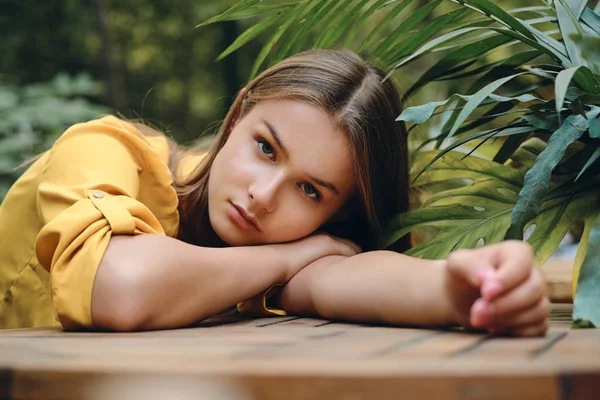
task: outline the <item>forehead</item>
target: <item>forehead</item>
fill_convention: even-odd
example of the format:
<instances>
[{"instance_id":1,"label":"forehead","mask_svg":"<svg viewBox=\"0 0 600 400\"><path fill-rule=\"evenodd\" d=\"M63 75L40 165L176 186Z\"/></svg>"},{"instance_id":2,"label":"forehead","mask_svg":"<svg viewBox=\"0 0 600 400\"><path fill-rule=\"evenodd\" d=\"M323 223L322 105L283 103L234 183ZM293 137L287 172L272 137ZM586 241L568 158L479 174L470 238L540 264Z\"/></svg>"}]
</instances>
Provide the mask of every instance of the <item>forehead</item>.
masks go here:
<instances>
[{"instance_id":1,"label":"forehead","mask_svg":"<svg viewBox=\"0 0 600 400\"><path fill-rule=\"evenodd\" d=\"M354 178L350 143L345 132L335 125L331 116L325 111L320 108L302 101L292 100L266 100L258 103L247 116L247 121L255 126L266 128L264 121L266 121L274 128L282 142L289 152L289 163L294 167L302 170L319 178L333 183L341 190L351 190L354 186Z\"/></svg>"}]
</instances>

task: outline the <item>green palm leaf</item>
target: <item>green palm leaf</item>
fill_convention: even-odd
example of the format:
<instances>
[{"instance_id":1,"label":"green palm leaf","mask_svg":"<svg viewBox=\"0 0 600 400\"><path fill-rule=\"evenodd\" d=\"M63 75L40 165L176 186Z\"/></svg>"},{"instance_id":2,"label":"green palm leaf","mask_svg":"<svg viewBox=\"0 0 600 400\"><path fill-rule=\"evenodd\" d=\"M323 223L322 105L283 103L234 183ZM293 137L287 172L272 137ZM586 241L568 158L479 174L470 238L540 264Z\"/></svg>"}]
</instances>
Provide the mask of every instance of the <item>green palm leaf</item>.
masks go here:
<instances>
[{"instance_id":1,"label":"green palm leaf","mask_svg":"<svg viewBox=\"0 0 600 400\"><path fill-rule=\"evenodd\" d=\"M223 58L232 53L259 35L264 32L272 26L281 18L281 14L275 14L248 29L244 32L226 49L218 56L217 60L223 59Z\"/></svg>"},{"instance_id":2,"label":"green palm leaf","mask_svg":"<svg viewBox=\"0 0 600 400\"><path fill-rule=\"evenodd\" d=\"M522 239L525 225L539 213L542 201L548 190L550 183L550 178L552 171L558 164L564 154L566 148L583 134L587 130L589 123L585 116L577 115L572 115L566 119L559 129L553 133L546 148L538 157L535 164L528 172L525 177L525 182L514 210L511 222L511 226L507 232L506 238L511 239Z\"/></svg>"},{"instance_id":3,"label":"green palm leaf","mask_svg":"<svg viewBox=\"0 0 600 400\"><path fill-rule=\"evenodd\" d=\"M598 306L598 298L600 298L600 217L591 218L586 222L595 221L587 224L581 243L586 245L585 251L578 252L577 259L584 259L582 263L577 266L574 272L574 283L577 282L577 289L574 296L574 308L573 313L574 327L600 327L600 309Z\"/></svg>"},{"instance_id":4,"label":"green palm leaf","mask_svg":"<svg viewBox=\"0 0 600 400\"><path fill-rule=\"evenodd\" d=\"M410 250L409 254L425 258L444 258L452 251L461 248L472 248L480 245L502 241L511 221L511 212L518 199L517 195L523 184L523 174L516 169L473 156L465 158L463 153L451 152L443 156L415 181L415 186L422 186L450 180L462 179L473 181L473 184L437 193L432 196L424 203L422 208L411 211L392 220L388 227L387 244L391 243L408 233L418 228L427 227L434 228L436 232L434 237ZM535 225L535 229L528 240L536 253L536 262L541 264L549 257L575 222L581 220L587 220L599 212L588 205L600 202L600 194L597 190L598 182L594 181L574 187L569 190L553 189L542 201L541 210L538 215L529 225ZM433 158L439 156L438 152L426 152L419 155L414 168L420 169Z\"/></svg>"}]
</instances>

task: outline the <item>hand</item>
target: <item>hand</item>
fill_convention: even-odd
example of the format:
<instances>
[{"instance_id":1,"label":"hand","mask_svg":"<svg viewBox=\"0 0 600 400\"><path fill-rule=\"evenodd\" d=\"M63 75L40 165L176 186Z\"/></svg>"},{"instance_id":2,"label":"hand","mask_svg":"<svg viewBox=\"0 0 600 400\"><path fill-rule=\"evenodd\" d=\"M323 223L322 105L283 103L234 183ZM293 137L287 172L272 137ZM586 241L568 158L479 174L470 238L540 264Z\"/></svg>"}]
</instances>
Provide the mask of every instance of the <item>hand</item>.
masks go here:
<instances>
[{"instance_id":1,"label":"hand","mask_svg":"<svg viewBox=\"0 0 600 400\"><path fill-rule=\"evenodd\" d=\"M350 257L355 255L361 252L361 248L350 240L339 238L323 233L317 233L292 242L275 245L282 249L285 253L289 262L288 263L286 275L284 279L286 283L301 270L318 259L328 256L335 255Z\"/></svg>"},{"instance_id":2,"label":"hand","mask_svg":"<svg viewBox=\"0 0 600 400\"><path fill-rule=\"evenodd\" d=\"M463 326L487 330L491 333L498 333L519 336L541 336L547 332L550 303L546 294L545 281L539 269L535 267L531 248L525 242L508 241L473 250L460 250L451 254L447 261L446 276L446 285L454 316L459 323Z\"/></svg>"}]
</instances>

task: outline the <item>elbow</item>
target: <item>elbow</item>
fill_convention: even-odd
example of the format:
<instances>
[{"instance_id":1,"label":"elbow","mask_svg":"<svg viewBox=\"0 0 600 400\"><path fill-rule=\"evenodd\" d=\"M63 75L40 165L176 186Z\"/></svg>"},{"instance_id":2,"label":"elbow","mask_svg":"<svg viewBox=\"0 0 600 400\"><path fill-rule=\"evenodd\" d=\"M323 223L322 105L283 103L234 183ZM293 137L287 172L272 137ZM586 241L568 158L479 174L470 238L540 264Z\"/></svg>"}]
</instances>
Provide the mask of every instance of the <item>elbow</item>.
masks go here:
<instances>
[{"instance_id":1,"label":"elbow","mask_svg":"<svg viewBox=\"0 0 600 400\"><path fill-rule=\"evenodd\" d=\"M150 316L145 297L143 269L133 264L123 261L118 264L103 261L98 270L92 291L91 312L93 324L96 328L122 332L127 332L143 330Z\"/></svg>"}]
</instances>

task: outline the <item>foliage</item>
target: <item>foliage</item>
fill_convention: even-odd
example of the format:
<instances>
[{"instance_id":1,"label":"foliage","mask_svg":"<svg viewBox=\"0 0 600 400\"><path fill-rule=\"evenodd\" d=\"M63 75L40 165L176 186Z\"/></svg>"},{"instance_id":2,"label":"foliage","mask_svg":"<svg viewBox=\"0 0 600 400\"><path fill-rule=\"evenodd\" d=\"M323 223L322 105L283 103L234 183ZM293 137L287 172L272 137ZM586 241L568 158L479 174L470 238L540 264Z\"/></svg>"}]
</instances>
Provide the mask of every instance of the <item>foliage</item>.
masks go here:
<instances>
[{"instance_id":1,"label":"foliage","mask_svg":"<svg viewBox=\"0 0 600 400\"><path fill-rule=\"evenodd\" d=\"M260 50L260 39L220 63L215 63L216 56L226 43L232 41L247 21L234 21L195 30L197 22L232 4L235 0L172 1L168 0L143 1L139 0L63 0L46 2L16 1L1 2L0 24L4 28L0 45L0 81L7 81L16 86L49 81L61 72L73 76L85 72L106 88L98 101L127 118L140 118L165 131L179 142L187 144L195 140L223 118L231 101L242 85L243 76L252 64L254 55Z\"/></svg>"},{"instance_id":2,"label":"foliage","mask_svg":"<svg viewBox=\"0 0 600 400\"><path fill-rule=\"evenodd\" d=\"M600 264L600 216L596 221L595 225L591 228L592 224L588 225L589 230L585 232L581 242L586 241L588 249L579 276L578 289L574 300L573 321L573 326L577 328L584 328L595 327L600 328L600 310L597 306L598 298L600 298L600 275L598 271Z\"/></svg>"},{"instance_id":3,"label":"foliage","mask_svg":"<svg viewBox=\"0 0 600 400\"><path fill-rule=\"evenodd\" d=\"M543 138L542 146L534 161L525 164L523 182L517 186L519 194L513 203L503 209L502 219L503 225L498 222L499 214L488 215L486 221L478 221L463 231L455 230L446 234L455 240L454 248L474 246L472 234L485 226L489 229L499 229L500 235L485 238L492 242L498 239L523 239L525 228L532 227L533 231L528 240L535 250L537 262L542 263L547 259L576 221L582 221L587 234L600 214L600 130L600 56L600 15L586 7L586 1L566 1L559 0L538 11L539 15L559 28L552 35L535 29L527 22L492 8L484 1L468 2L472 6L503 22L504 27L496 28L490 25L484 34L490 31L509 36L541 53L528 65L520 64L503 71L491 64L475 83L472 94L452 112L440 135L435 138L438 154L415 174L429 178L435 159L453 153L455 145L443 147L443 143L452 140L460 144L482 138L479 121L489 121L507 112L510 108L500 111L502 102L511 102L522 107L509 123L485 136L484 140L507 136L492 161L509 165L514 162L516 154L530 138ZM461 207L487 207L497 201L506 200L497 192L482 201L485 190L473 188L483 185L475 179L472 186L449 190L434 196L437 202L431 202L411 215L419 223L434 209L447 220L462 217L448 204L462 191L475 191L472 197L460 197ZM407 109L398 119L415 123L425 122L441 102ZM506 88L506 83L525 75L534 76L532 84L501 98L493 94L497 89ZM589 300L593 282L600 276L600 267L596 265L593 274L588 266L586 279L579 282ZM417 254L430 255L436 242L442 240L445 232L441 231L433 240L412 250ZM581 263L589 248L587 240L582 240L579 245L574 277L576 283ZM518 95L522 96L548 86L553 88L551 95L544 98L515 99ZM466 122L476 109L483 107L497 111L491 118L489 111ZM505 183L501 179L493 178L484 182L498 189ZM417 227L409 224L400 225L393 237ZM431 226L438 227L441 221L431 221ZM424 109L430 113L424 118L420 115ZM464 136L457 140L455 136ZM512 58L524 53L517 53Z\"/></svg>"},{"instance_id":4,"label":"foliage","mask_svg":"<svg viewBox=\"0 0 600 400\"><path fill-rule=\"evenodd\" d=\"M87 75L80 75L74 78L64 74L59 74L52 80L48 82L28 85L22 87L8 86L0 86L0 203L10 186L20 173L19 165L50 147L53 142L69 125L97 117L110 111L109 109L91 102L88 97L101 95L101 86Z\"/></svg>"},{"instance_id":5,"label":"foliage","mask_svg":"<svg viewBox=\"0 0 600 400\"><path fill-rule=\"evenodd\" d=\"M426 86L437 81L467 81L470 85L465 94L454 94L449 99L406 108L397 120L412 123L410 131L415 132L416 125L430 122L428 139L418 147L412 166L413 186L423 189L446 181L455 185L438 192L425 201L422 207L396 217L389 225L388 242L392 243L411 231L425 227L435 232L409 252L420 257L439 258L458 248L469 248L506 239L523 239L526 232L540 264L549 257L575 222L582 221L587 235L600 212L600 17L600 5L593 8L587 0L540 0L529 6L506 10L488 0L456 0L455 7L437 15L433 11L451 2L439 0L421 3L417 9L411 9L412 1L307 0L290 3L265 4L258 0L241 0L233 7L206 23L259 15L267 16L245 31L221 56L225 56L266 30L272 32L255 63L252 75L267 61L273 63L298 50L343 45L364 53L367 59L389 69L388 76L435 52L439 58L403 93L405 102ZM588 240L582 240L578 252L575 278L588 248ZM365 32L365 21L383 11L378 24ZM594 275L598 278L600 270L596 264Z\"/></svg>"}]
</instances>

